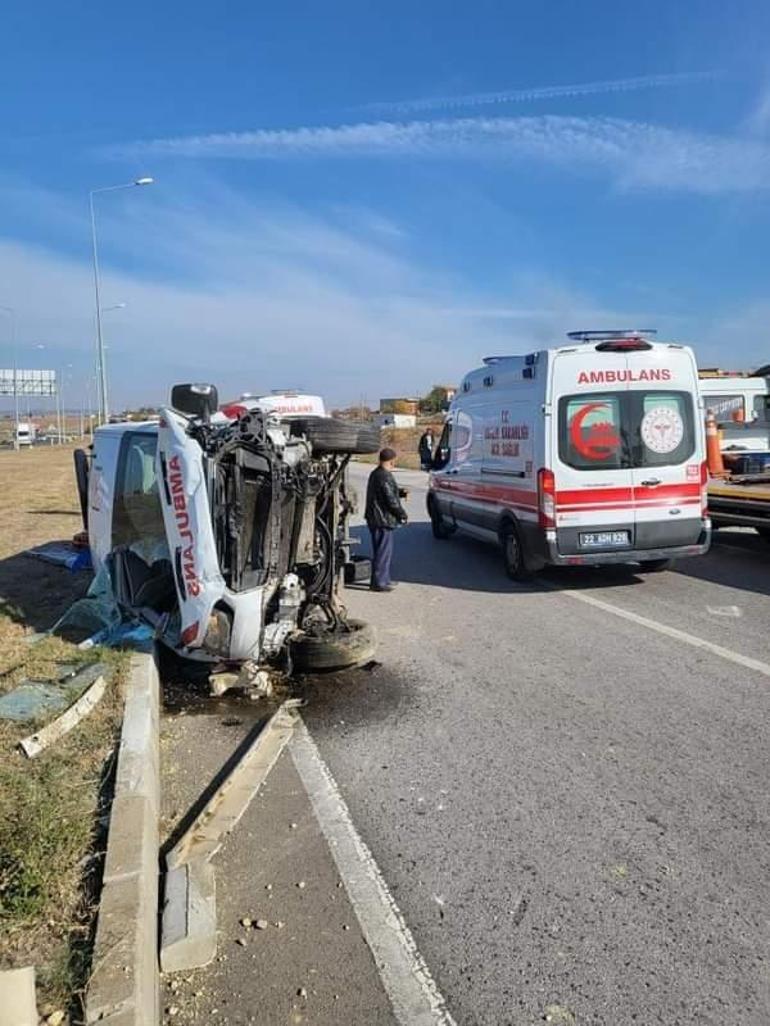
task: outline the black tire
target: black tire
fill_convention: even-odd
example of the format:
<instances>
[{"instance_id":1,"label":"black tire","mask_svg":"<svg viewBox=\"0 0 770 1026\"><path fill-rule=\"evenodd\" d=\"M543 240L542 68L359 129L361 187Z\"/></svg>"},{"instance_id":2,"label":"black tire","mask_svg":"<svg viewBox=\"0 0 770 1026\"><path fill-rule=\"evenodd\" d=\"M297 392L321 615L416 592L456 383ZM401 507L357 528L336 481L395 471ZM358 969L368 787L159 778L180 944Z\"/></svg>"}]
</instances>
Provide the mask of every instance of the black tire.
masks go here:
<instances>
[{"instance_id":1,"label":"black tire","mask_svg":"<svg viewBox=\"0 0 770 1026\"><path fill-rule=\"evenodd\" d=\"M668 557L659 559L644 561L640 564L639 572L644 573L653 573L662 572L672 568L674 561Z\"/></svg>"},{"instance_id":2,"label":"black tire","mask_svg":"<svg viewBox=\"0 0 770 1026\"><path fill-rule=\"evenodd\" d=\"M371 577L372 562L369 557L355 555L345 564L344 571L344 580L346 585L364 583L368 583Z\"/></svg>"},{"instance_id":3,"label":"black tire","mask_svg":"<svg viewBox=\"0 0 770 1026\"><path fill-rule=\"evenodd\" d=\"M78 449L73 452L76 482L84 530L88 531L88 492L89 470L89 460L88 455L84 449Z\"/></svg>"},{"instance_id":4,"label":"black tire","mask_svg":"<svg viewBox=\"0 0 770 1026\"><path fill-rule=\"evenodd\" d=\"M379 429L371 425L352 422L334 418L316 417L294 419L291 424L291 433L296 436L304 435L312 445L314 452L320 455L341 453L350 454L371 454L380 451L381 442Z\"/></svg>"},{"instance_id":5,"label":"black tire","mask_svg":"<svg viewBox=\"0 0 770 1026\"><path fill-rule=\"evenodd\" d=\"M770 543L770 528L759 527L755 528L755 529L760 538L762 538L765 542Z\"/></svg>"},{"instance_id":6,"label":"black tire","mask_svg":"<svg viewBox=\"0 0 770 1026\"><path fill-rule=\"evenodd\" d=\"M527 565L524 550L519 532L515 524L509 521L502 528L500 537L505 569L509 578L515 581L524 581L530 579L532 574Z\"/></svg>"},{"instance_id":7,"label":"black tire","mask_svg":"<svg viewBox=\"0 0 770 1026\"><path fill-rule=\"evenodd\" d=\"M302 633L290 641L290 653L294 668L301 672L311 672L329 670L337 670L369 662L375 655L377 646L376 633L373 626L362 621L352 619L347 621L347 630L340 630L334 633L328 632L315 635Z\"/></svg>"},{"instance_id":8,"label":"black tire","mask_svg":"<svg viewBox=\"0 0 770 1026\"><path fill-rule=\"evenodd\" d=\"M455 528L451 525L447 523L439 510L435 501L431 501L428 505L428 510L430 517L433 537L438 540L447 540L454 532Z\"/></svg>"}]
</instances>

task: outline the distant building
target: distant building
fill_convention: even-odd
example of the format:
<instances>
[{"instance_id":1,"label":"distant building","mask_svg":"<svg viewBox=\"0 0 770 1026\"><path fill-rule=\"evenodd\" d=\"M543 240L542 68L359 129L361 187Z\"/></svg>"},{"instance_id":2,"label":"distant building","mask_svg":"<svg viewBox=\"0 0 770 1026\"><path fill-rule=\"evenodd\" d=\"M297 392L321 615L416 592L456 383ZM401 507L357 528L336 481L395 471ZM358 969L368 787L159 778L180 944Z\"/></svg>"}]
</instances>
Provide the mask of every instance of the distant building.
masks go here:
<instances>
[{"instance_id":1,"label":"distant building","mask_svg":"<svg viewBox=\"0 0 770 1026\"><path fill-rule=\"evenodd\" d=\"M416 414L395 413L381 413L375 416L374 421L375 425L380 428L415 428L417 423L417 418Z\"/></svg>"},{"instance_id":2,"label":"distant building","mask_svg":"<svg viewBox=\"0 0 770 1026\"><path fill-rule=\"evenodd\" d=\"M380 415L391 414L416 416L418 412L419 400L413 398L402 397L398 398L384 398L380 400L379 411Z\"/></svg>"}]
</instances>

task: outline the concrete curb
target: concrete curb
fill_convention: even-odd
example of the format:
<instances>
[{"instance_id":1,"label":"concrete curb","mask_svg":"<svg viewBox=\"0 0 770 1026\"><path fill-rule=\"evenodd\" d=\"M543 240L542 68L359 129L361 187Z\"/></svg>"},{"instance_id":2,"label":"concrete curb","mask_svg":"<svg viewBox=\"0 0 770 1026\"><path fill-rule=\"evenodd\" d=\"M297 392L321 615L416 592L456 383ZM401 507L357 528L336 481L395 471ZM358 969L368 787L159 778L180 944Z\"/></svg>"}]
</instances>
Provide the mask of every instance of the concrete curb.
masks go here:
<instances>
[{"instance_id":1,"label":"concrete curb","mask_svg":"<svg viewBox=\"0 0 770 1026\"><path fill-rule=\"evenodd\" d=\"M157 933L160 783L159 758L159 677L154 653L138 653L133 656L127 688L96 937L92 963L92 975L86 1000L86 1022L122 1026L155 1026L159 1021L159 982Z\"/></svg>"}]
</instances>

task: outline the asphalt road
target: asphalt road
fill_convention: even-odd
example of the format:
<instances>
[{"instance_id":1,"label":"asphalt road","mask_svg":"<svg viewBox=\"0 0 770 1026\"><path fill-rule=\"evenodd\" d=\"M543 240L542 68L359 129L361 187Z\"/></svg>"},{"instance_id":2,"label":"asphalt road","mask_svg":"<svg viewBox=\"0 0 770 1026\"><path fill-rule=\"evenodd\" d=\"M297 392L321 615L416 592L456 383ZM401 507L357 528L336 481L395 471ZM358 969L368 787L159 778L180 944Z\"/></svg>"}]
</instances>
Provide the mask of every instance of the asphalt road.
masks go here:
<instances>
[{"instance_id":1,"label":"asphalt road","mask_svg":"<svg viewBox=\"0 0 770 1026\"><path fill-rule=\"evenodd\" d=\"M507 581L497 550L467 537L435 542L424 514L425 475L406 471L411 522L396 538L395 576L401 583L392 595L349 590L349 609L380 628L380 669L334 678L316 690L305 720L456 1021L464 1026L534 1026L539 1023L649 1026L766 1026L770 1021L770 801L770 676L649 626L652 621L757 660L770 660L770 547L745 532L728 531L709 556L645 578L622 571L555 572L528 586ZM644 623L617 615L617 609L646 619ZM360 484L368 468L358 467L352 473Z\"/></svg>"}]
</instances>

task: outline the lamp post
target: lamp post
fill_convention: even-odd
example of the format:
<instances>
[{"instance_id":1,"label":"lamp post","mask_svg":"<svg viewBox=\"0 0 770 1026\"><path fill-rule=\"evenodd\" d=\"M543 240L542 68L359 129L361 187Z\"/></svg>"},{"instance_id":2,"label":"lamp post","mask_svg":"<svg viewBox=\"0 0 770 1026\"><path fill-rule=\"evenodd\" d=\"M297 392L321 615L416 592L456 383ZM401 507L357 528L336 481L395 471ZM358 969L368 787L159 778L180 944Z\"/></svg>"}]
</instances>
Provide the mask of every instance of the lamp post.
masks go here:
<instances>
[{"instance_id":1,"label":"lamp post","mask_svg":"<svg viewBox=\"0 0 770 1026\"><path fill-rule=\"evenodd\" d=\"M108 391L101 320L100 283L96 223L94 198L97 194L153 184L154 179L150 177L142 177L128 183L95 189L89 192L89 199L92 239L95 301L98 386L100 417L101 423L107 423L109 418Z\"/></svg>"},{"instance_id":2,"label":"lamp post","mask_svg":"<svg viewBox=\"0 0 770 1026\"><path fill-rule=\"evenodd\" d=\"M14 449L19 450L18 433L19 416L18 397L17 368L16 333L16 316L15 309L7 306L0 306L0 310L9 315L11 344L13 365L13 384L14 406Z\"/></svg>"}]
</instances>

